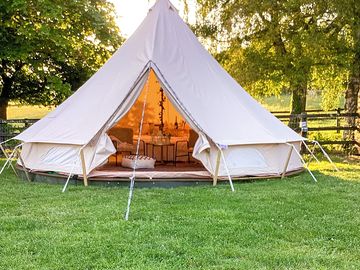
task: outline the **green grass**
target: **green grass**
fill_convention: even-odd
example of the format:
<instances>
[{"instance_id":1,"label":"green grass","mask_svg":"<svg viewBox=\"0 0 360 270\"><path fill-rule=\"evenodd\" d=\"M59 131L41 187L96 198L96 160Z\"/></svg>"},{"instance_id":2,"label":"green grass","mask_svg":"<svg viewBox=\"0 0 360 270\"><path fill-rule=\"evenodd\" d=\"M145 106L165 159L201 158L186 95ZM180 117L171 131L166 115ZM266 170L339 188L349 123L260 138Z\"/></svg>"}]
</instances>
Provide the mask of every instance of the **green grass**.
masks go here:
<instances>
[{"instance_id":1,"label":"green grass","mask_svg":"<svg viewBox=\"0 0 360 270\"><path fill-rule=\"evenodd\" d=\"M128 193L128 188L117 188L70 186L66 193L61 193L62 186L27 182L18 179L9 171L0 176L2 186L0 190L0 269L360 269L360 165L353 161L337 159L340 172L333 172L329 164L324 162L312 166L319 181L315 184L307 173L281 180L255 181L235 184L236 192L232 193L228 185L183 187L171 189L136 189L129 222L122 220Z\"/></svg>"}]
</instances>

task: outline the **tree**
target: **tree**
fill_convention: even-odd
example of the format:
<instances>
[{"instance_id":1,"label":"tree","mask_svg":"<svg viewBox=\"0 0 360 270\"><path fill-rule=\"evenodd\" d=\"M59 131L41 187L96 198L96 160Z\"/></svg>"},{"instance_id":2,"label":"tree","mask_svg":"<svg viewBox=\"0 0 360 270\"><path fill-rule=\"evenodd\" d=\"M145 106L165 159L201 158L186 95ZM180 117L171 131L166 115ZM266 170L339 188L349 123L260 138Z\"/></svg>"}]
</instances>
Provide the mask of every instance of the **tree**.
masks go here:
<instances>
[{"instance_id":1,"label":"tree","mask_svg":"<svg viewBox=\"0 0 360 270\"><path fill-rule=\"evenodd\" d=\"M308 89L321 87L331 89L330 93L338 97L344 87L346 73L338 62L349 57L345 54L334 53L339 46L337 38L333 41L331 37L339 34L333 30L333 21L338 19L330 9L327 1L305 0L280 1L270 0L257 1L249 0L239 1L217 0L198 0L200 14L199 19L199 24L196 28L198 34L207 39L218 48L219 42L223 44L218 58L233 76L253 94L257 95L272 94L277 94L285 90L291 92L291 113L300 113L306 110L306 100ZM294 128L299 126L296 120L289 123ZM325 74L329 77L325 82L321 78Z\"/></svg>"},{"instance_id":2,"label":"tree","mask_svg":"<svg viewBox=\"0 0 360 270\"><path fill-rule=\"evenodd\" d=\"M96 70L103 64L123 41L120 35L119 29L116 25L113 5L104 0L3 0L0 4L0 14L2 18L0 25L0 118L6 119L6 108L9 101L13 100L29 104L56 105L60 103L74 91Z\"/></svg>"},{"instance_id":3,"label":"tree","mask_svg":"<svg viewBox=\"0 0 360 270\"><path fill-rule=\"evenodd\" d=\"M337 31L339 33L337 37L338 42L342 45L341 49L349 55L349 61L345 61L349 73L346 91L345 94L345 108L348 113L357 113L359 106L360 76L360 2L355 0L334 1L331 2L331 8L337 16L336 24L333 26ZM345 138L354 140L354 132L344 132ZM354 118L348 118L347 121L349 126L355 126ZM341 39L342 35L346 37Z\"/></svg>"}]
</instances>

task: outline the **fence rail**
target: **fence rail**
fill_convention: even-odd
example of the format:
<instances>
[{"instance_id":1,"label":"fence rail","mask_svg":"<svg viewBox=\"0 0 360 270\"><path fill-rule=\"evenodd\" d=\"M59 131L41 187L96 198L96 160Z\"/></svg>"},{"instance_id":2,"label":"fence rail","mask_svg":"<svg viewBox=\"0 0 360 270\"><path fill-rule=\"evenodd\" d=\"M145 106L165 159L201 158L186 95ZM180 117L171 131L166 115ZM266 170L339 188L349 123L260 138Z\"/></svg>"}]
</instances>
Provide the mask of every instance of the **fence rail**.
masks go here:
<instances>
[{"instance_id":1,"label":"fence rail","mask_svg":"<svg viewBox=\"0 0 360 270\"><path fill-rule=\"evenodd\" d=\"M2 142L11 138L19 134L27 128L39 120L40 119L10 119L6 120L0 119L0 142Z\"/></svg>"},{"instance_id":2,"label":"fence rail","mask_svg":"<svg viewBox=\"0 0 360 270\"><path fill-rule=\"evenodd\" d=\"M300 114L292 114L287 111L278 111L272 112L278 119L284 122L288 122L292 120L297 120L300 124L296 131L301 132L302 136L307 137L314 132L320 132L320 134L326 134L321 132L335 131L336 133L340 133L340 131L344 131L351 132L352 135L348 136L347 135L348 139L342 138L338 140L333 140L323 139L318 141L324 145L342 145L351 146L355 145L360 147L360 142L356 140L356 133L360 132L360 128L358 123L360 118L359 113L348 113L344 112L343 113L344 109L340 108L338 109L329 111L315 110L308 110Z\"/></svg>"}]
</instances>

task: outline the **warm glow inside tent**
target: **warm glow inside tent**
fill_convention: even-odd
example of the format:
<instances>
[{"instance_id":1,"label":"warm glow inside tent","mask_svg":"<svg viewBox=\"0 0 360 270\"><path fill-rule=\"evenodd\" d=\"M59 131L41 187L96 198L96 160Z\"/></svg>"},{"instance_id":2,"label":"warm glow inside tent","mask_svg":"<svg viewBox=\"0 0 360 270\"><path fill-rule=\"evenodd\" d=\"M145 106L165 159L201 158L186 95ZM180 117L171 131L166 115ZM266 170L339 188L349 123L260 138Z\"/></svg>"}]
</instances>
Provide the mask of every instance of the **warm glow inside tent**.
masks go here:
<instances>
[{"instance_id":1,"label":"warm glow inside tent","mask_svg":"<svg viewBox=\"0 0 360 270\"><path fill-rule=\"evenodd\" d=\"M195 131L198 137L192 153L193 158L192 163L200 165L209 176L216 174L223 176L229 175L233 177L280 175L285 172L291 172L302 168L301 160L291 149L298 150L303 138L281 122L258 103L229 75L203 47L188 27L179 16L173 5L167 0L158 0L137 30L107 62L76 92L52 112L16 137L24 143L21 155L23 164L27 169L35 171L52 171L67 174L71 173L88 176L107 164L116 150L109 135L116 126L132 129L135 142L139 135L145 146L150 143L159 124L161 89L164 97L162 118L164 134L170 134L172 138L187 139L191 130ZM168 165L169 170L176 171L177 165ZM139 133L142 122L143 133ZM219 159L221 152L223 158Z\"/></svg>"}]
</instances>

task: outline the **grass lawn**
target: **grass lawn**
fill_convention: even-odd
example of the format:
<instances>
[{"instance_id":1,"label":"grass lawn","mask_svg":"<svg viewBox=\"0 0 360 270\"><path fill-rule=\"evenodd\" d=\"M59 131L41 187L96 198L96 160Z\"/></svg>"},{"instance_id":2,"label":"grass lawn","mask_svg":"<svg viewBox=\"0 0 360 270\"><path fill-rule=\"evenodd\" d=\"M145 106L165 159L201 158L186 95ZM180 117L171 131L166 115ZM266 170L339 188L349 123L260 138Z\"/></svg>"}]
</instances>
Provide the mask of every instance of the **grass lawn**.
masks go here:
<instances>
[{"instance_id":1,"label":"grass lawn","mask_svg":"<svg viewBox=\"0 0 360 270\"><path fill-rule=\"evenodd\" d=\"M319 182L315 184L307 173L281 180L235 183L236 192L232 193L228 185L183 187L171 189L136 189L129 222L122 220L128 193L128 188L117 188L70 186L66 193L61 193L62 186L38 183L30 183L19 180L9 171L0 176L1 185L0 194L0 269L229 269L360 269L360 165L353 161L337 159L340 172L334 173L327 161L312 165Z\"/></svg>"}]
</instances>

